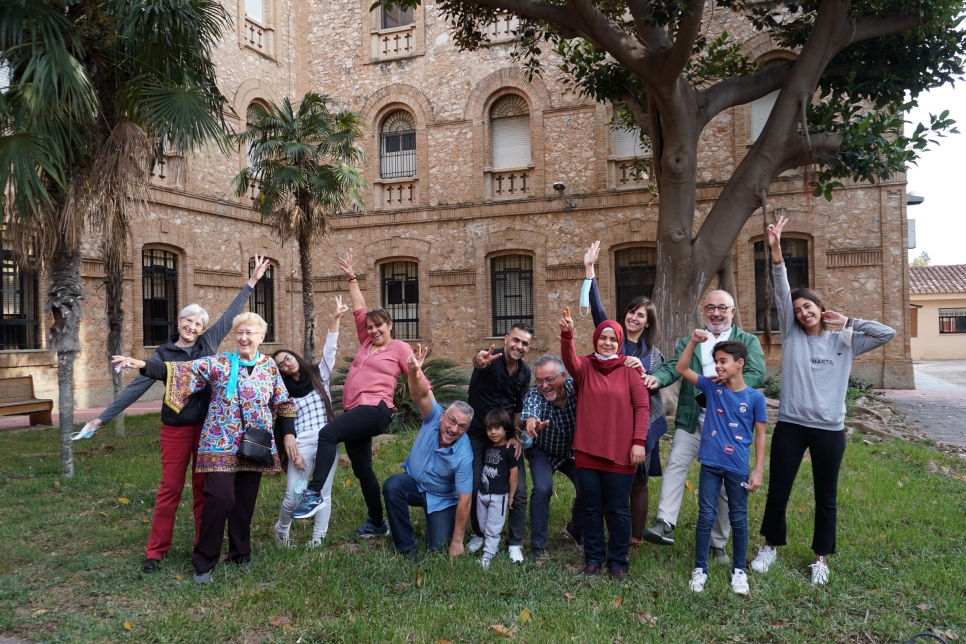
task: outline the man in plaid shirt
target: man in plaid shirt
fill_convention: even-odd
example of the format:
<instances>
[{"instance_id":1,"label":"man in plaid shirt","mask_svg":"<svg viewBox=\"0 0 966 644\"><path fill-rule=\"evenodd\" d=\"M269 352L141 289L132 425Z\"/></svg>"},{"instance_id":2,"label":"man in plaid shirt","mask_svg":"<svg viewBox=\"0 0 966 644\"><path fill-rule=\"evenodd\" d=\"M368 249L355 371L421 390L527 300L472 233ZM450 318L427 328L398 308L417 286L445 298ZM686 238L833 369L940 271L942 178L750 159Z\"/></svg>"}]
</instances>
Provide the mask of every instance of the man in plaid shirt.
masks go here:
<instances>
[{"instance_id":1,"label":"man in plaid shirt","mask_svg":"<svg viewBox=\"0 0 966 644\"><path fill-rule=\"evenodd\" d=\"M531 559L537 559L543 554L547 541L554 472L560 470L574 485L575 495L570 522L564 530L564 534L574 540L580 547L582 539L581 514L582 508L572 445L575 431L577 399L572 378L568 377L561 357L552 354L540 356L534 363L535 386L525 395L521 417L526 431L533 439L533 444L524 452L529 464L532 482L530 505L531 535Z\"/></svg>"}]
</instances>

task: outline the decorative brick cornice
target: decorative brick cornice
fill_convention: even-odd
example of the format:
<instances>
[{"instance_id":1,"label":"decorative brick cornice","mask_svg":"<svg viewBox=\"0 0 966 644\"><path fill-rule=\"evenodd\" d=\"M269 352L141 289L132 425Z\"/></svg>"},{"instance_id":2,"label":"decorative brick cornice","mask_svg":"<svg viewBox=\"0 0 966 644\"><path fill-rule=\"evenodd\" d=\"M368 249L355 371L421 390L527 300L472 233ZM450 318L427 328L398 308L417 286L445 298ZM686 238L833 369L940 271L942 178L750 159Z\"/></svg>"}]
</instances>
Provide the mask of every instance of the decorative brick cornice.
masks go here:
<instances>
[{"instance_id":1,"label":"decorative brick cornice","mask_svg":"<svg viewBox=\"0 0 966 644\"><path fill-rule=\"evenodd\" d=\"M861 248L859 249L831 249L827 251L827 265L828 269L863 266L872 266L881 265L883 261L882 252L882 248Z\"/></svg>"}]
</instances>

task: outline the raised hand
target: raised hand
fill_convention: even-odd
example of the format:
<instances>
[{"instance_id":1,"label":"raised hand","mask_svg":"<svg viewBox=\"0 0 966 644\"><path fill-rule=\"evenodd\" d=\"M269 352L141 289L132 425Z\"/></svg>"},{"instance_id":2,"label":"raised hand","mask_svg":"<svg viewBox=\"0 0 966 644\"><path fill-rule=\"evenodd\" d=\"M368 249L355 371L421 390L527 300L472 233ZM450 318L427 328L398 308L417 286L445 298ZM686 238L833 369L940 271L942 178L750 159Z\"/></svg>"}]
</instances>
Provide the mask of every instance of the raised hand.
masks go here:
<instances>
[{"instance_id":1,"label":"raised hand","mask_svg":"<svg viewBox=\"0 0 966 644\"><path fill-rule=\"evenodd\" d=\"M827 324L835 326L843 326L847 323L848 317L842 314L834 311L827 310L822 312L822 320Z\"/></svg>"},{"instance_id":2,"label":"raised hand","mask_svg":"<svg viewBox=\"0 0 966 644\"><path fill-rule=\"evenodd\" d=\"M270 265L270 261L264 255L260 256L256 253L254 257L254 267L251 275L247 283L250 287L254 288L257 283L264 275Z\"/></svg>"},{"instance_id":3,"label":"raised hand","mask_svg":"<svg viewBox=\"0 0 966 644\"><path fill-rule=\"evenodd\" d=\"M119 355L111 356L111 362L117 370L126 369L143 369L145 366L145 361L129 357Z\"/></svg>"},{"instance_id":4,"label":"raised hand","mask_svg":"<svg viewBox=\"0 0 966 644\"><path fill-rule=\"evenodd\" d=\"M573 332L574 328L574 322L571 316L569 307L566 307L564 310L563 316L559 322L559 325L561 332Z\"/></svg>"},{"instance_id":5,"label":"raised hand","mask_svg":"<svg viewBox=\"0 0 966 644\"><path fill-rule=\"evenodd\" d=\"M418 342L415 351L407 358L407 363L410 373L416 374L422 366L429 351L428 346L424 347Z\"/></svg>"},{"instance_id":6,"label":"raised hand","mask_svg":"<svg viewBox=\"0 0 966 644\"><path fill-rule=\"evenodd\" d=\"M334 297L335 307L333 314L333 319L339 319L344 313L348 312L349 308L347 305L343 304L341 295L339 295Z\"/></svg>"},{"instance_id":7,"label":"raised hand","mask_svg":"<svg viewBox=\"0 0 966 644\"><path fill-rule=\"evenodd\" d=\"M769 246L772 248L780 248L780 240L782 231L788 220L785 216L780 216L775 224L769 224L767 227L767 235Z\"/></svg>"},{"instance_id":8,"label":"raised hand","mask_svg":"<svg viewBox=\"0 0 966 644\"><path fill-rule=\"evenodd\" d=\"M594 265L598 258L600 246L600 240L593 242L587 250L584 255L583 261L585 266L586 278L591 279L595 276Z\"/></svg>"},{"instance_id":9,"label":"raised hand","mask_svg":"<svg viewBox=\"0 0 966 644\"><path fill-rule=\"evenodd\" d=\"M353 257L351 251L347 251L344 257L340 257L339 260L340 268L348 279L352 279L356 276L352 265Z\"/></svg>"},{"instance_id":10,"label":"raised hand","mask_svg":"<svg viewBox=\"0 0 966 644\"><path fill-rule=\"evenodd\" d=\"M709 336L706 330L700 329L695 329L692 333L691 340L699 344L706 342Z\"/></svg>"},{"instance_id":11,"label":"raised hand","mask_svg":"<svg viewBox=\"0 0 966 644\"><path fill-rule=\"evenodd\" d=\"M491 344L489 350L481 350L474 358L474 366L478 369L485 369L491 362L501 354L495 352L495 345Z\"/></svg>"},{"instance_id":12,"label":"raised hand","mask_svg":"<svg viewBox=\"0 0 966 644\"><path fill-rule=\"evenodd\" d=\"M525 430L530 437L536 438L539 432L546 428L549 424L550 420L541 420L534 417L526 418L525 425Z\"/></svg>"}]
</instances>

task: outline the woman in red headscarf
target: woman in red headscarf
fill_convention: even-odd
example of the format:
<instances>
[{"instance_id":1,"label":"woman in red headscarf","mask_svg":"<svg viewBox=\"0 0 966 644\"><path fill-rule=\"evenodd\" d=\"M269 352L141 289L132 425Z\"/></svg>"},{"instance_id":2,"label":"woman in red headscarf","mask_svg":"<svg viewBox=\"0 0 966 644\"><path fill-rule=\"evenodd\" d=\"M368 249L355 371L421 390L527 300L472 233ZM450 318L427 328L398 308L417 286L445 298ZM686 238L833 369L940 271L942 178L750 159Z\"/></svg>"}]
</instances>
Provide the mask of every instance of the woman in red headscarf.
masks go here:
<instances>
[{"instance_id":1,"label":"woman in red headscarf","mask_svg":"<svg viewBox=\"0 0 966 644\"><path fill-rule=\"evenodd\" d=\"M625 366L622 353L623 332L619 323L607 319L598 325L593 336L594 353L584 356L576 355L573 332L574 326L568 307L559 323L561 331L561 353L566 367L573 379L578 398L574 448L578 482L584 502L582 511L585 575L594 575L605 561L612 577L619 580L627 574L629 544L631 533L630 493L637 467L645 462L645 447L649 416L649 396L638 371ZM605 547L603 514L606 509L610 538Z\"/></svg>"}]
</instances>

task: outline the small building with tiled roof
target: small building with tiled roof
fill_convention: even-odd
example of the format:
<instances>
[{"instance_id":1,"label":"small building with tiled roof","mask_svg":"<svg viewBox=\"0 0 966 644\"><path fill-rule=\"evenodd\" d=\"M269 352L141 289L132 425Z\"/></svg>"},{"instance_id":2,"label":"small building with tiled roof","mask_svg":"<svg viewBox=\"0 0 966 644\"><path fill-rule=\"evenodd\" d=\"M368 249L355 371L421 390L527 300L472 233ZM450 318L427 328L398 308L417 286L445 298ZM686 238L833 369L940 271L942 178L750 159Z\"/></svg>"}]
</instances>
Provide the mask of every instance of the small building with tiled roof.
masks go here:
<instances>
[{"instance_id":1,"label":"small building with tiled roof","mask_svg":"<svg viewBox=\"0 0 966 644\"><path fill-rule=\"evenodd\" d=\"M910 298L911 310L910 314L911 352L913 360L939 360L966 359L966 263L957 265L913 266L909 269Z\"/></svg>"}]
</instances>

